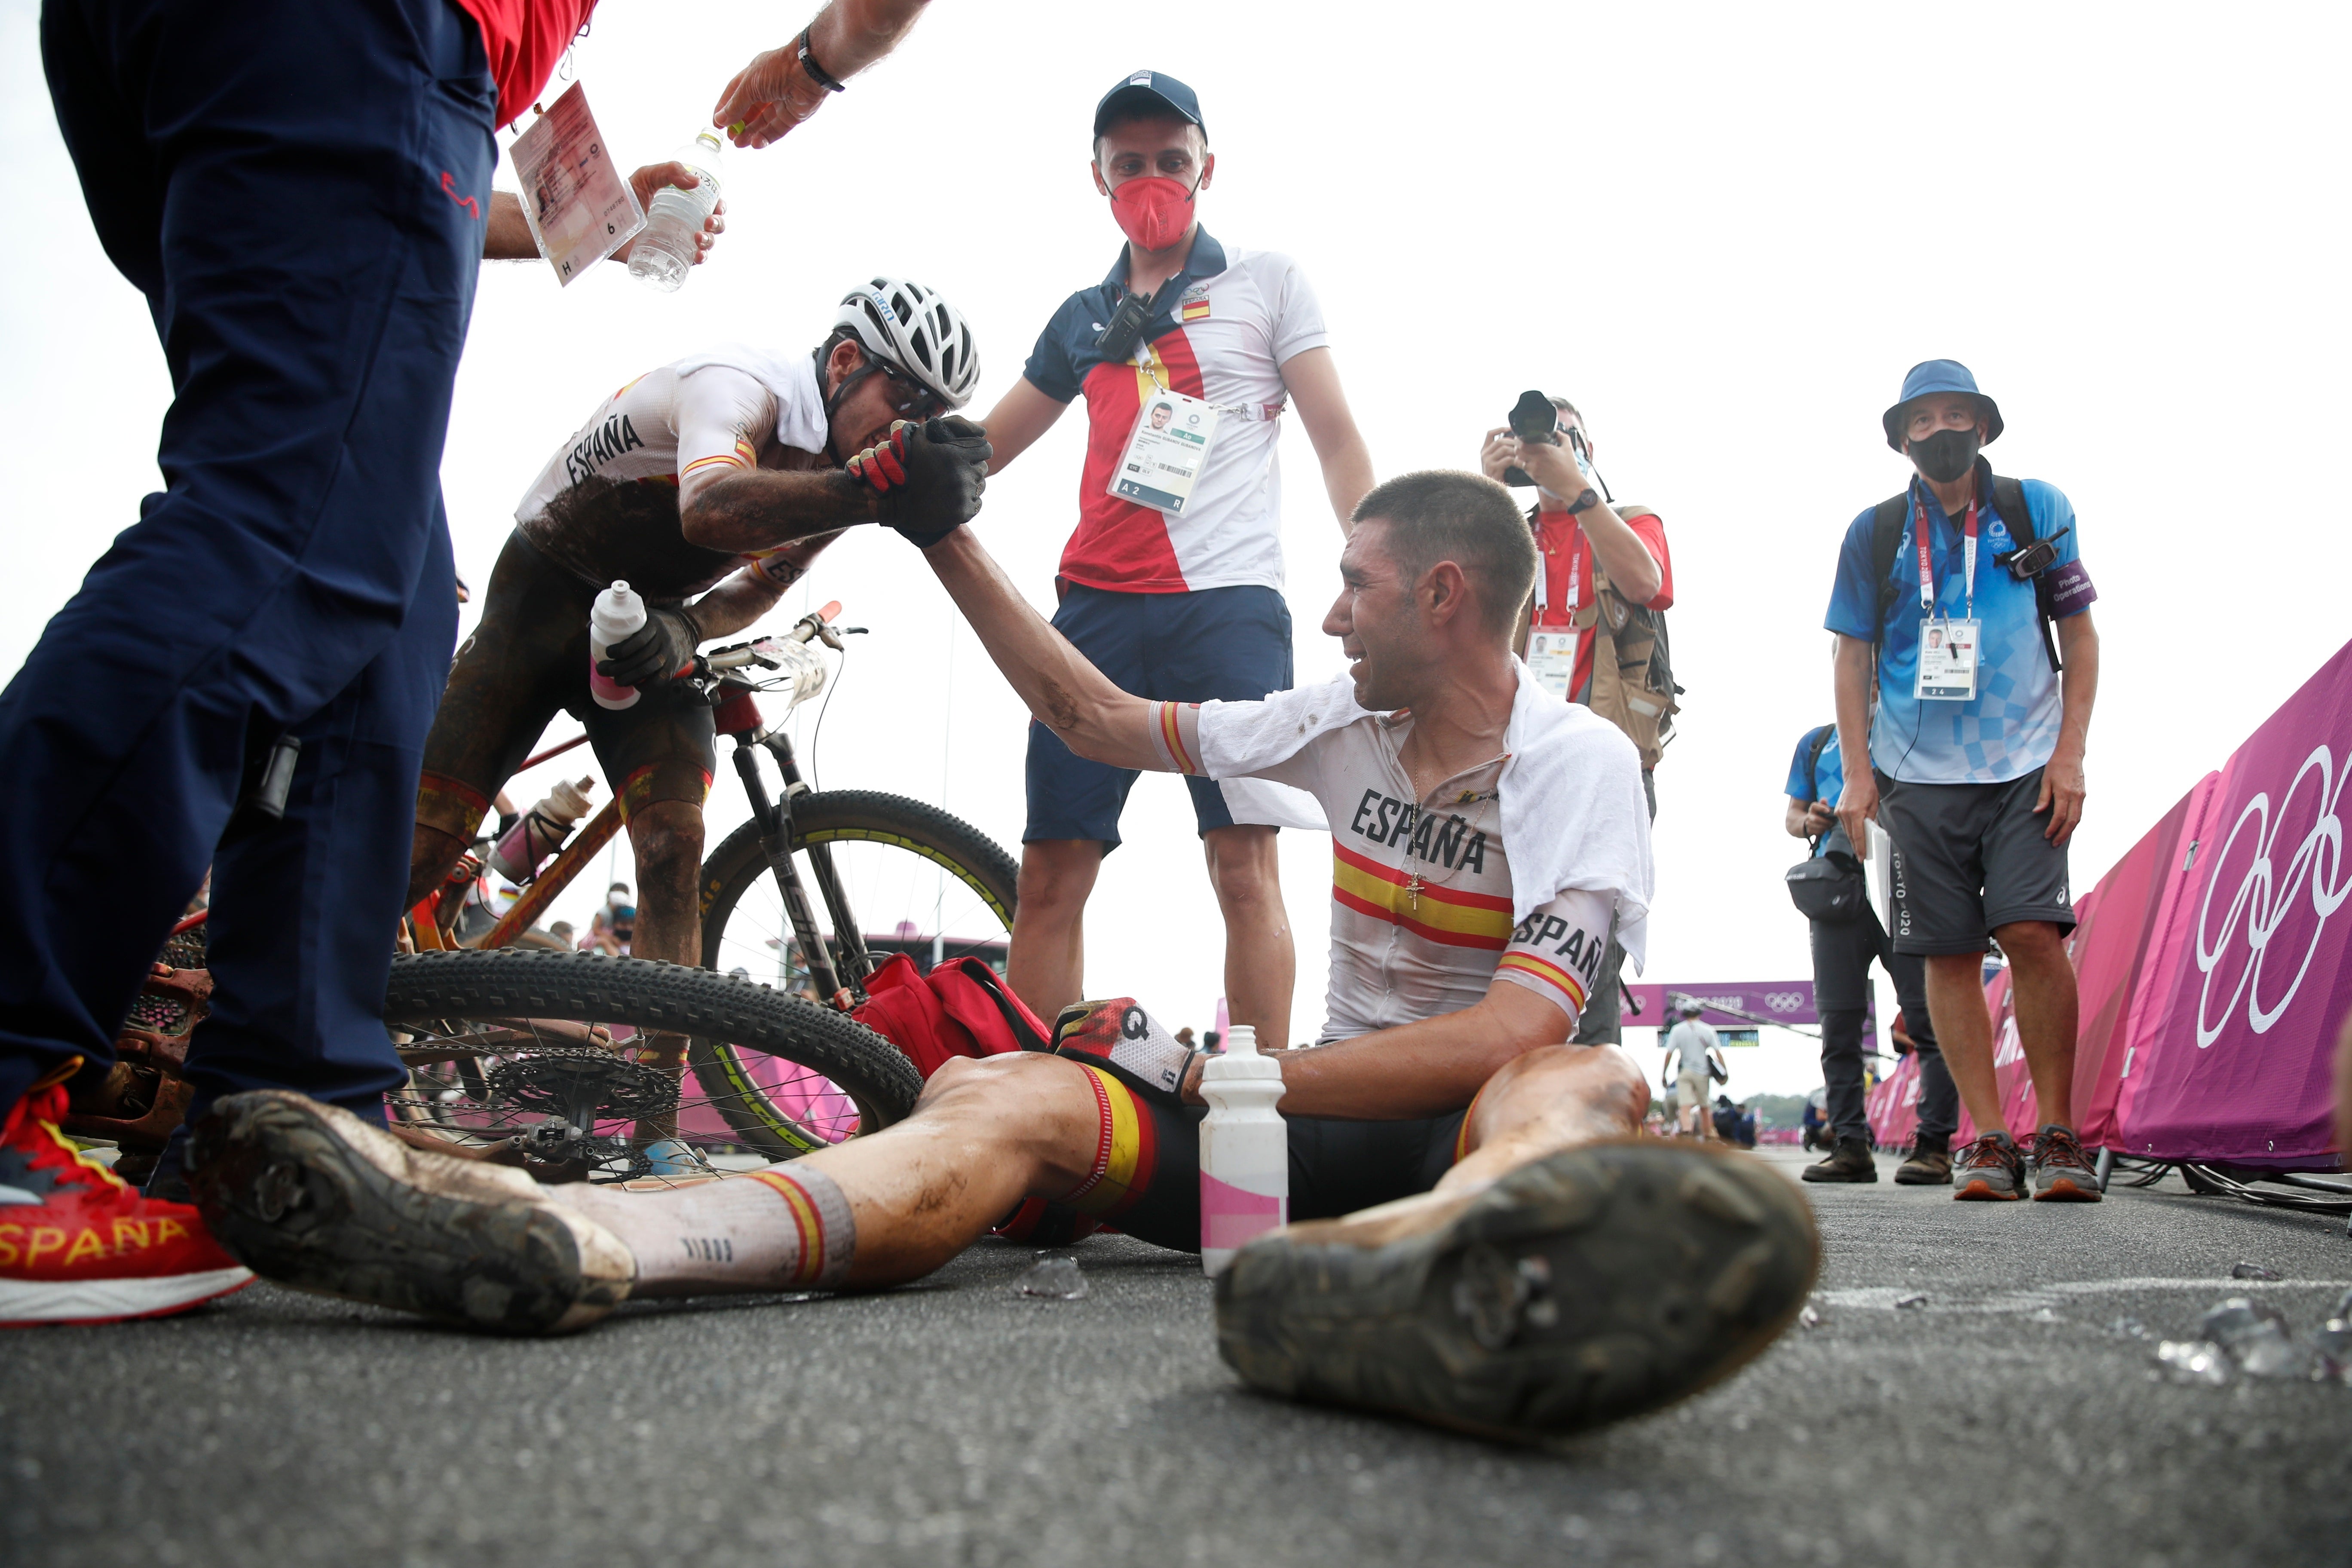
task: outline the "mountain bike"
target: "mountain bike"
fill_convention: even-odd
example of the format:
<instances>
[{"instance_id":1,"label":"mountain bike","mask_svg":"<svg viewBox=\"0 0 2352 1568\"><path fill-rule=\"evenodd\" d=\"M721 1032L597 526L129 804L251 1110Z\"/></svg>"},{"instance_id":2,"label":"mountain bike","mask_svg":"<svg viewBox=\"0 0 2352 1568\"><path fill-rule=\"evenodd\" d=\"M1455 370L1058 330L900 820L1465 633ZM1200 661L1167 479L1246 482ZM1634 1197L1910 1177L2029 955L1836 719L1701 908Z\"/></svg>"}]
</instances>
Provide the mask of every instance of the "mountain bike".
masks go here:
<instances>
[{"instance_id":1,"label":"mountain bike","mask_svg":"<svg viewBox=\"0 0 2352 1568\"><path fill-rule=\"evenodd\" d=\"M478 840L444 887L404 918L383 1014L410 1079L385 1098L392 1130L412 1143L521 1165L548 1179L615 1180L701 1174L719 1165L785 1160L896 1121L911 1110L921 1079L902 1053L847 1015L866 999L865 983L897 952L931 962L971 956L1002 965L1014 904L1014 863L978 829L925 803L874 791L814 792L802 777L790 738L761 714L761 695L783 694L787 713L827 685L810 642L845 652L831 604L786 633L698 655L682 697L712 702L753 815L708 857L701 878L705 968L522 946L537 919L623 826L612 800L572 837L488 931L462 937L457 897L481 876L490 840ZM200 913L181 924L123 1041L125 1092L76 1123L84 1134L159 1145L186 1098L175 1070L205 995ZM783 784L772 794L758 762L766 753ZM530 757L526 768L572 749L584 736Z\"/></svg>"}]
</instances>

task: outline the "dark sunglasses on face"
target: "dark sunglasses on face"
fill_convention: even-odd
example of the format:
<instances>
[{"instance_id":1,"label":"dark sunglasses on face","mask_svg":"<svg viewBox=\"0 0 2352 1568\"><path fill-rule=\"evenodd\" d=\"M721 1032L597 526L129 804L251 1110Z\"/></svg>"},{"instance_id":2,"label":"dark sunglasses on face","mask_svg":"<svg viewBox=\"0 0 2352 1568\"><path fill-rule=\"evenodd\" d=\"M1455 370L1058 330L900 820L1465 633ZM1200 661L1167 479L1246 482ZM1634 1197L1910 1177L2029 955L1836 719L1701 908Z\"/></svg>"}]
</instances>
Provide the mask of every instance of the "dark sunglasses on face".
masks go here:
<instances>
[{"instance_id":1,"label":"dark sunglasses on face","mask_svg":"<svg viewBox=\"0 0 2352 1568\"><path fill-rule=\"evenodd\" d=\"M942 404L932 390L908 379L891 369L884 368L881 374L893 388L891 405L893 413L903 418L921 419L941 411Z\"/></svg>"}]
</instances>

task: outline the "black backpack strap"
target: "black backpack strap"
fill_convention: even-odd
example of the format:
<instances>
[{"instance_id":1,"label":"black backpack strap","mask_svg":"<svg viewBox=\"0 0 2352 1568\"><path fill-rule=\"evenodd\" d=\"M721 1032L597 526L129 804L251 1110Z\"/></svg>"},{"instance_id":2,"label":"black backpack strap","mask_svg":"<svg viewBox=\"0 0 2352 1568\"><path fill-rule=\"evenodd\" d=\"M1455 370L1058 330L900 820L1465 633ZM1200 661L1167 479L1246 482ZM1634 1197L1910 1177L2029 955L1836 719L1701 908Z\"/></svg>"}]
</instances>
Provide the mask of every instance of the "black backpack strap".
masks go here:
<instances>
[{"instance_id":1,"label":"black backpack strap","mask_svg":"<svg viewBox=\"0 0 2352 1568\"><path fill-rule=\"evenodd\" d=\"M1872 542L1874 580L1877 585L1878 604L1873 638L1874 647L1883 643L1886 618L1898 595L1892 574L1909 509L1908 490L1878 503L1874 514Z\"/></svg>"},{"instance_id":2,"label":"black backpack strap","mask_svg":"<svg viewBox=\"0 0 2352 1568\"><path fill-rule=\"evenodd\" d=\"M1816 732L1808 753L1807 765L1807 778L1810 800L1818 800L1820 796L1817 770L1819 761L1830 742L1835 737L1836 729L1833 723L1822 727Z\"/></svg>"},{"instance_id":3,"label":"black backpack strap","mask_svg":"<svg viewBox=\"0 0 2352 1568\"><path fill-rule=\"evenodd\" d=\"M2022 551L2036 542L2036 528L2020 479L1996 476L1992 479L1993 507L2009 529L2016 550ZM2063 668L2054 643L2045 578L2038 575L2034 580L2038 625L2051 669L2054 674Z\"/></svg>"}]
</instances>

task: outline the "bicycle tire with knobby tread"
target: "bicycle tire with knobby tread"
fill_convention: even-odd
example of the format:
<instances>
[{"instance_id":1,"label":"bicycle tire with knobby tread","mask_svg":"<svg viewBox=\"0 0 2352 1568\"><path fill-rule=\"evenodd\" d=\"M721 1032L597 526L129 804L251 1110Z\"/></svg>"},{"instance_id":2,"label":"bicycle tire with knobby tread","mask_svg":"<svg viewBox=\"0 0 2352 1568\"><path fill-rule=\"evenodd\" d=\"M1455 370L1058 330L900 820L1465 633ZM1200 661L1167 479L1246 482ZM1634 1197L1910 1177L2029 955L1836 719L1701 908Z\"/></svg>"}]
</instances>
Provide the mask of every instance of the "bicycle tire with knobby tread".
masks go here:
<instances>
[{"instance_id":1,"label":"bicycle tire with knobby tread","mask_svg":"<svg viewBox=\"0 0 2352 1568\"><path fill-rule=\"evenodd\" d=\"M942 865L984 900L1010 930L1017 895L1018 867L1010 855L978 828L948 812L910 798L876 791L848 790L806 794L793 801L794 845L854 841L891 843ZM701 873L704 963L716 967L726 921L744 892L770 871L756 820L740 825L706 859Z\"/></svg>"},{"instance_id":2,"label":"bicycle tire with knobby tread","mask_svg":"<svg viewBox=\"0 0 2352 1568\"><path fill-rule=\"evenodd\" d=\"M590 1021L690 1036L689 1058L698 1070L718 1065L709 1042L718 1040L783 1059L824 1075L854 1100L861 1110L861 1133L876 1131L908 1115L922 1088L920 1074L893 1045L853 1020L753 982L686 965L593 953L500 949L448 951L394 955L383 1017L392 1026L454 1017L533 1017ZM783 1136L757 1119L728 1115L751 1148L774 1158L792 1158L818 1145Z\"/></svg>"}]
</instances>

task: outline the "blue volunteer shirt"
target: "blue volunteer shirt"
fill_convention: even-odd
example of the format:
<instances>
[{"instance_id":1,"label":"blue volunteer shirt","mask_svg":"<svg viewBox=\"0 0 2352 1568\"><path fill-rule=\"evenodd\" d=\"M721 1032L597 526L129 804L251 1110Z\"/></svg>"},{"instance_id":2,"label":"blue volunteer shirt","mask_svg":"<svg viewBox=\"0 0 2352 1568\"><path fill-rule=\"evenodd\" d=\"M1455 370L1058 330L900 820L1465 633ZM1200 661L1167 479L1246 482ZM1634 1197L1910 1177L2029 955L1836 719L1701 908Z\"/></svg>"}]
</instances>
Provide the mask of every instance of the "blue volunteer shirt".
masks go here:
<instances>
[{"instance_id":1,"label":"blue volunteer shirt","mask_svg":"<svg viewBox=\"0 0 2352 1568\"><path fill-rule=\"evenodd\" d=\"M1907 517L1889 576L1893 588L1880 653L1880 701L1871 732L1872 766L1898 781L1931 784L2004 783L2027 775L2051 760L2061 727L2061 689L2041 640L2034 584L2012 578L1993 558L2019 546L1991 501L1990 480L1983 480L1973 613L1981 625L1978 695L1967 701L1915 697L1922 619L1915 510ZM1825 625L1832 632L1868 641L1878 634L1879 585L1873 574L1874 506L1854 518L1843 544ZM2057 554L2050 571L2066 584L2060 616L2079 614L2095 597L2079 564L2079 532L2071 503L2062 491L2041 480L2021 481L2036 539L2056 539ZM1970 613L1961 521L1948 517L1925 482L1915 479L1909 495L1926 500L1937 617L1963 618Z\"/></svg>"},{"instance_id":2,"label":"blue volunteer shirt","mask_svg":"<svg viewBox=\"0 0 2352 1568\"><path fill-rule=\"evenodd\" d=\"M1843 762L1832 723L1807 731L1800 739L1793 754L1785 794L1809 805L1816 801L1825 801L1834 807L1841 798L1843 785ZM1816 738L1826 732L1828 737L1818 760L1809 771L1809 762ZM1817 858L1827 847L1830 835L1826 833L1814 842L1811 856Z\"/></svg>"}]
</instances>

